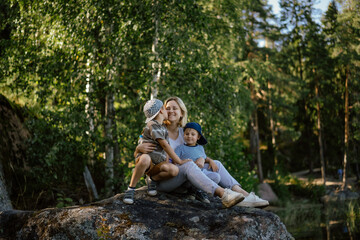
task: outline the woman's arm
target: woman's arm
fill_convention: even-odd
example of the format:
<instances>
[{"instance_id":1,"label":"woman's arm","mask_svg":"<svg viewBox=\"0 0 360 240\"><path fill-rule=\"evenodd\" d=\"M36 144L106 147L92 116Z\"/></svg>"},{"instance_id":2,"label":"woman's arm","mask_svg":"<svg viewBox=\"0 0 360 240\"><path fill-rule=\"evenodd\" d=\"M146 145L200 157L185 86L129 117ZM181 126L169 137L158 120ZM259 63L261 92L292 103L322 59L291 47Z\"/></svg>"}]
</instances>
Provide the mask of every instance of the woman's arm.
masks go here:
<instances>
[{"instance_id":1,"label":"woman's arm","mask_svg":"<svg viewBox=\"0 0 360 240\"><path fill-rule=\"evenodd\" d=\"M141 143L143 144L139 144L136 148L134 153L134 157L136 157L138 153L141 153L146 154L151 152L155 150L156 149L156 145L151 143Z\"/></svg>"}]
</instances>

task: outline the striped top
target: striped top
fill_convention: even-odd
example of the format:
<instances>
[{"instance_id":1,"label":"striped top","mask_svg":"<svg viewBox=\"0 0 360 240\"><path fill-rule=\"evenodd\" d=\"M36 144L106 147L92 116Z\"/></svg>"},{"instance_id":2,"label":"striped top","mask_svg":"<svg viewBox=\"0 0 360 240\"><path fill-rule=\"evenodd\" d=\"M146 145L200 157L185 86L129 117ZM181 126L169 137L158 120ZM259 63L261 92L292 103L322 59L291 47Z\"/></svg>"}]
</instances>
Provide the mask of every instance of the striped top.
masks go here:
<instances>
[{"instance_id":1,"label":"striped top","mask_svg":"<svg viewBox=\"0 0 360 240\"><path fill-rule=\"evenodd\" d=\"M206 159L206 156L205 151L203 146L198 144L195 146L188 146L184 144L182 144L175 149L175 153L178 155L181 160L187 159L191 159L194 161L201 157L205 159Z\"/></svg>"}]
</instances>

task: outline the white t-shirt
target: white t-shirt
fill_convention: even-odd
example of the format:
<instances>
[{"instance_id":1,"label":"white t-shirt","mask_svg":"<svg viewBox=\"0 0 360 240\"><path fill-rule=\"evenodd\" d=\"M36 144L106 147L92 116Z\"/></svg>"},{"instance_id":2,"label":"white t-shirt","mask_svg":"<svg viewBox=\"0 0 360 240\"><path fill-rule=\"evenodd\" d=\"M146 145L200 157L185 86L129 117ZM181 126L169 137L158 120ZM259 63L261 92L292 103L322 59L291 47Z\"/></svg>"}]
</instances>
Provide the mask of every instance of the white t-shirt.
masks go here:
<instances>
[{"instance_id":1,"label":"white t-shirt","mask_svg":"<svg viewBox=\"0 0 360 240\"><path fill-rule=\"evenodd\" d=\"M169 143L171 147L175 150L178 146L183 144L185 143L184 138L184 133L183 128L179 127L179 134L177 138L178 139L173 140L170 136L169 139Z\"/></svg>"}]
</instances>

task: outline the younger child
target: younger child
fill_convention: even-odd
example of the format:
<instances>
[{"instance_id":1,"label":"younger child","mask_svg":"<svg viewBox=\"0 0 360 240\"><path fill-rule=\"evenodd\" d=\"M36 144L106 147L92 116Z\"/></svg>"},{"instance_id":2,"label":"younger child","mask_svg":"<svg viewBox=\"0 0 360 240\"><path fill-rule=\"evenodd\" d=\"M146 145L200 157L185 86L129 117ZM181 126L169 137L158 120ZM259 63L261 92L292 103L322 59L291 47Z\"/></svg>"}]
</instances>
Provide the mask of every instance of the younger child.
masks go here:
<instances>
[{"instance_id":1,"label":"younger child","mask_svg":"<svg viewBox=\"0 0 360 240\"><path fill-rule=\"evenodd\" d=\"M181 145L176 148L175 153L182 159L192 159L202 170L204 174L219 185L224 185L220 181L224 182L223 183L228 181L227 176L232 177L228 174L221 176L219 170L213 171L213 169L218 169L219 166L216 165L215 161L209 161L209 159L206 155L204 149L202 145L208 144L206 140L202 134L200 125L194 122L190 122L184 126L184 138L185 144ZM237 204L238 206L245 207L265 207L269 205L269 201L259 198L253 191L249 194L247 193L244 200ZM226 186L223 187L231 188L231 186Z\"/></svg>"},{"instance_id":2,"label":"younger child","mask_svg":"<svg viewBox=\"0 0 360 240\"><path fill-rule=\"evenodd\" d=\"M162 172L162 165L168 162L169 155L173 162L180 165L192 160L188 159L183 161L176 155L174 151L169 144L168 133L166 126L162 124L168 117L167 112L163 105L163 102L157 99L153 99L146 102L143 110L146 117L146 125L143 131L141 139L139 140L139 144L146 143L152 143L156 145L155 149L151 152L147 154L151 159L151 163L149 168L145 172L151 179L156 176L168 175L166 172ZM136 185L139 179L135 179L132 177L129 187L125 194L123 201L127 204L132 204ZM156 182L147 178L148 190L148 194L152 196L157 195L156 186ZM136 157L136 163L143 154L139 153ZM164 179L165 176L161 177Z\"/></svg>"},{"instance_id":3,"label":"younger child","mask_svg":"<svg viewBox=\"0 0 360 240\"><path fill-rule=\"evenodd\" d=\"M175 149L175 153L182 159L191 159L201 168L205 175L218 184L221 179L220 174L209 169L210 165L208 168L203 168L206 162L207 157L203 145L207 144L207 140L205 138L202 134L201 127L198 123L192 122L185 124L184 131L184 138L185 144L179 146Z\"/></svg>"}]
</instances>

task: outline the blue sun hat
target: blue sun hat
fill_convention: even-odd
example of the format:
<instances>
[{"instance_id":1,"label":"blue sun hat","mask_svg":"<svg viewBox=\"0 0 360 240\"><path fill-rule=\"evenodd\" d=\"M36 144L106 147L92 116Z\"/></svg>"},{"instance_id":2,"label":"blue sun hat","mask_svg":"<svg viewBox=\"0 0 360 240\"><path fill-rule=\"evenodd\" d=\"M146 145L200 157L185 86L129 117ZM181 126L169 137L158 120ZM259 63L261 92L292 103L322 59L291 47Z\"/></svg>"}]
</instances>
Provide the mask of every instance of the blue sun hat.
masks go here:
<instances>
[{"instance_id":1,"label":"blue sun hat","mask_svg":"<svg viewBox=\"0 0 360 240\"><path fill-rule=\"evenodd\" d=\"M156 99L152 99L148 101L147 101L145 105L144 106L143 110L146 117L146 119L145 123L147 123L156 117L160 111L163 105L163 102L160 100Z\"/></svg>"},{"instance_id":2,"label":"blue sun hat","mask_svg":"<svg viewBox=\"0 0 360 240\"><path fill-rule=\"evenodd\" d=\"M198 141L196 142L201 145L205 145L207 144L207 140L205 138L202 134L201 130L201 126L198 123L194 122L190 122L185 125L184 130L185 132L185 129L189 128L194 129L200 134L200 137Z\"/></svg>"}]
</instances>

